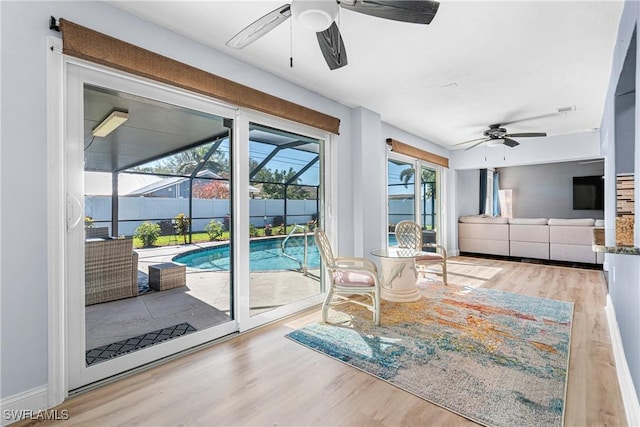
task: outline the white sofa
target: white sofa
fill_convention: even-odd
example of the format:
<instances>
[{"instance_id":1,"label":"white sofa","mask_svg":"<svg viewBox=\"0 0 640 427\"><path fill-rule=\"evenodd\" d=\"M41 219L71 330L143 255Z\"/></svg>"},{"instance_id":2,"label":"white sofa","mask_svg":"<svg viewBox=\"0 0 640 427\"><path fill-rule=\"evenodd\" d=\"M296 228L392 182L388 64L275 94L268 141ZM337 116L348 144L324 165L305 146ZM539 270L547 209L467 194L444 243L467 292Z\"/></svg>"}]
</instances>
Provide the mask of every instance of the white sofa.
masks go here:
<instances>
[{"instance_id":1,"label":"white sofa","mask_svg":"<svg viewBox=\"0 0 640 427\"><path fill-rule=\"evenodd\" d=\"M488 216L478 215L476 216L470 216L460 217L459 222L459 250L463 252L480 253L507 256L509 255L509 227L507 218L495 218Z\"/></svg>"},{"instance_id":2,"label":"white sofa","mask_svg":"<svg viewBox=\"0 0 640 427\"><path fill-rule=\"evenodd\" d=\"M509 220L509 241L510 245L509 252L509 256L518 257L544 259L549 259L550 250L549 245L549 227L547 218L513 218Z\"/></svg>"},{"instance_id":3,"label":"white sofa","mask_svg":"<svg viewBox=\"0 0 640 427\"><path fill-rule=\"evenodd\" d=\"M549 223L550 259L556 260L589 263L602 263L603 256L599 256L592 250L593 238L593 227L598 226L603 227L603 220L596 221L592 219L558 219L550 218Z\"/></svg>"},{"instance_id":4,"label":"white sofa","mask_svg":"<svg viewBox=\"0 0 640 427\"><path fill-rule=\"evenodd\" d=\"M602 226L603 221L590 219L504 218L497 218L481 215L460 217L458 226L459 250L463 252L498 255L525 258L598 264L603 264L603 255L592 251L592 238L594 226Z\"/></svg>"}]
</instances>

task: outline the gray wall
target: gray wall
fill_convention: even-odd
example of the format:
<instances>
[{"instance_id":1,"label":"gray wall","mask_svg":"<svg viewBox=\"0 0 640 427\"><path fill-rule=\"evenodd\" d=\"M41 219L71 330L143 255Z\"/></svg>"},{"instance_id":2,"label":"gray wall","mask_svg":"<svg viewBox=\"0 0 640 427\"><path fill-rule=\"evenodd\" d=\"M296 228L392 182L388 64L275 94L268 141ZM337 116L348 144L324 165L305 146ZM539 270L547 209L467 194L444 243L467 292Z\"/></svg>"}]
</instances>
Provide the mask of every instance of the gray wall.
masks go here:
<instances>
[{"instance_id":1,"label":"gray wall","mask_svg":"<svg viewBox=\"0 0 640 427\"><path fill-rule=\"evenodd\" d=\"M626 53L621 74L616 87L615 108L615 159L616 173L634 173L635 115L636 110L635 105L636 100L635 91L636 61L636 37L633 37L630 43Z\"/></svg>"},{"instance_id":2,"label":"gray wall","mask_svg":"<svg viewBox=\"0 0 640 427\"><path fill-rule=\"evenodd\" d=\"M630 128L623 130L616 128L616 103L615 98L616 90L633 32L640 18L639 2L626 0L623 12L613 58L611 79L607 93L601 129L601 148L606 160L605 173L608 191L606 195L605 207L607 214L605 218L605 228L615 229L615 183L616 165L620 160L616 157L629 155L629 153L617 153L616 146L626 135L633 134L634 153L639 153L640 142L637 132ZM616 316L626 359L635 389L637 406L637 397L640 392L640 256L607 254L605 262L609 269L608 282L609 293ZM636 154L633 169L635 174L636 200L638 200L638 189L640 189L640 165ZM636 204L635 218L636 244L638 246L638 235L640 212L638 204ZM623 78L638 81L637 67L635 67L634 76ZM626 126L634 126L634 121L626 121ZM607 235L610 244L613 236Z\"/></svg>"},{"instance_id":3,"label":"gray wall","mask_svg":"<svg viewBox=\"0 0 640 427\"><path fill-rule=\"evenodd\" d=\"M604 210L573 210L573 182L572 178L579 176L604 175L604 162L582 164L578 162L563 162L539 165L520 166L501 168L497 169L500 174L500 189L513 189L513 217L518 218L587 218L604 219Z\"/></svg>"},{"instance_id":4,"label":"gray wall","mask_svg":"<svg viewBox=\"0 0 640 427\"><path fill-rule=\"evenodd\" d=\"M458 210L458 216L475 215L479 214L479 196L480 174L479 170L460 170L456 171L456 203Z\"/></svg>"}]
</instances>

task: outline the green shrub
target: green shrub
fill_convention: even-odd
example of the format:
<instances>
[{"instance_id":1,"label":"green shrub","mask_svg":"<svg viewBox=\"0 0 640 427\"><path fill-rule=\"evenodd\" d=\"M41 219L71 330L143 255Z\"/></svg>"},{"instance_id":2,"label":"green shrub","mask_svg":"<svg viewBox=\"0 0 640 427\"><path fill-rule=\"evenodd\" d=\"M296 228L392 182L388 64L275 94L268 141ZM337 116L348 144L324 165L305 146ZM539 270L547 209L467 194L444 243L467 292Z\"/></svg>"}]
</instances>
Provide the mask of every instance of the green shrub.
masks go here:
<instances>
[{"instance_id":1,"label":"green shrub","mask_svg":"<svg viewBox=\"0 0 640 427\"><path fill-rule=\"evenodd\" d=\"M143 247L152 247L155 243L161 233L161 228L157 223L145 222L137 227L134 234L134 237L139 239L143 242Z\"/></svg>"},{"instance_id":2,"label":"green shrub","mask_svg":"<svg viewBox=\"0 0 640 427\"><path fill-rule=\"evenodd\" d=\"M205 226L205 230L209 236L209 240L219 240L222 236L224 232L224 226L222 222L214 220L211 220L210 223Z\"/></svg>"},{"instance_id":3,"label":"green shrub","mask_svg":"<svg viewBox=\"0 0 640 427\"><path fill-rule=\"evenodd\" d=\"M258 235L258 231L254 225L252 224L250 224L249 231L250 237L257 237Z\"/></svg>"},{"instance_id":4,"label":"green shrub","mask_svg":"<svg viewBox=\"0 0 640 427\"><path fill-rule=\"evenodd\" d=\"M179 213L175 218L176 233L182 236L185 244L187 243L186 237L189 232L190 226L190 219L183 214L185 213Z\"/></svg>"}]
</instances>

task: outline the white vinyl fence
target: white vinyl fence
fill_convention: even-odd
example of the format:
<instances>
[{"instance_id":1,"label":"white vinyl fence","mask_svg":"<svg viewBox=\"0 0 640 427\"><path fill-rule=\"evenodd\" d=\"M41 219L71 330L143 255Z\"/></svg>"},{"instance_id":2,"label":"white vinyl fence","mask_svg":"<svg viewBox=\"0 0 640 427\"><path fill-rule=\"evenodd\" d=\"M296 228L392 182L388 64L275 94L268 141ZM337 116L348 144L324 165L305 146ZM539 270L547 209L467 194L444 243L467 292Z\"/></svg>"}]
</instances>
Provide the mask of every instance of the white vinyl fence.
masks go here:
<instances>
[{"instance_id":1,"label":"white vinyl fence","mask_svg":"<svg viewBox=\"0 0 640 427\"><path fill-rule=\"evenodd\" d=\"M181 213L188 216L189 210L189 199L146 197L119 197L119 226L118 234L129 236L134 234L136 228L145 221L156 222L171 220ZM222 199L197 199L193 198L193 232L203 231L205 226L213 219L225 223L225 218L231 211L230 200ZM257 227L264 227L267 223L277 228L276 220L281 221L284 214L285 201L281 199L250 199L250 222ZM111 196L85 196L85 215L93 218L95 226L107 226L111 229ZM305 224L317 214L318 208L315 200L287 200L287 224Z\"/></svg>"}]
</instances>

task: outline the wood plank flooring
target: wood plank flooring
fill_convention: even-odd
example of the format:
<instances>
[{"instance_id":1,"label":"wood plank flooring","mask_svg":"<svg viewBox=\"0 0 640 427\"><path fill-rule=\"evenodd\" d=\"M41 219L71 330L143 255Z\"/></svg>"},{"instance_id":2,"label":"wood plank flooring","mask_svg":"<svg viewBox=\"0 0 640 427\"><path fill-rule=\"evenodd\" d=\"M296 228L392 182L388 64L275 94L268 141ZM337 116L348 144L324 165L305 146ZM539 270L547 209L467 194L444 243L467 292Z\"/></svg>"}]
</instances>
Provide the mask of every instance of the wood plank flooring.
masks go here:
<instances>
[{"instance_id":1,"label":"wood plank flooring","mask_svg":"<svg viewBox=\"0 0 640 427\"><path fill-rule=\"evenodd\" d=\"M474 423L364 373L284 338L289 331L320 319L319 308L250 332L200 351L68 399L56 409L69 411L69 421L55 421L55 425L199 426L220 425L249 426L283 425L310 426L466 426ZM566 426L622 426L627 424L616 375L605 312L606 290L602 271L464 257L449 258L449 282L575 302L565 420ZM24 421L14 425L29 425L34 422Z\"/></svg>"}]
</instances>

